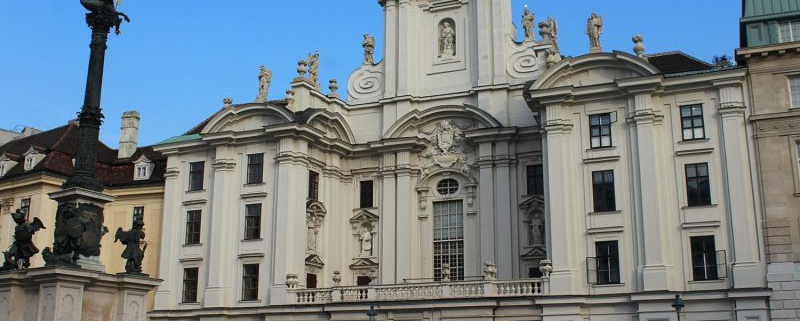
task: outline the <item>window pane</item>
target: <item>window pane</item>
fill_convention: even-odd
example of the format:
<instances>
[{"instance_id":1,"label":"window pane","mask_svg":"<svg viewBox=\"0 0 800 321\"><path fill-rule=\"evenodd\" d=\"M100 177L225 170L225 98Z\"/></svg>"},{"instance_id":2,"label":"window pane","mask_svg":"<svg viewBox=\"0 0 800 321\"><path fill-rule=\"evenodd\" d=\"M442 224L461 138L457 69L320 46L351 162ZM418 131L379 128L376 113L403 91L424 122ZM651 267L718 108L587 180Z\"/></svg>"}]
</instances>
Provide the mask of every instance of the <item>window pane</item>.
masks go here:
<instances>
[{"instance_id":1,"label":"window pane","mask_svg":"<svg viewBox=\"0 0 800 321\"><path fill-rule=\"evenodd\" d=\"M605 137L602 137L602 142L601 146L606 147L611 146L611 138L607 136L603 136Z\"/></svg>"}]
</instances>

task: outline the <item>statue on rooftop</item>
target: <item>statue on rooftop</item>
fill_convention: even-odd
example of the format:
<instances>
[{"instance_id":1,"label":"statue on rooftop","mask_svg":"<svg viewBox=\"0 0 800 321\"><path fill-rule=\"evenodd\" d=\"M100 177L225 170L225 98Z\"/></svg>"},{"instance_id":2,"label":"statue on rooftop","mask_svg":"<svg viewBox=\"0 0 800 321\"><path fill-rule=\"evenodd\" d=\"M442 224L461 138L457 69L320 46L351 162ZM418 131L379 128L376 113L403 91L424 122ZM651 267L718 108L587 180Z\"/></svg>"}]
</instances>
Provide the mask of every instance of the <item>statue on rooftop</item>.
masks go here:
<instances>
[{"instance_id":1,"label":"statue on rooftop","mask_svg":"<svg viewBox=\"0 0 800 321\"><path fill-rule=\"evenodd\" d=\"M267 69L263 64L260 68L258 79L259 79L259 91L256 100L257 103L265 103L267 100L268 93L271 82L272 75L272 71Z\"/></svg>"},{"instance_id":2,"label":"statue on rooftop","mask_svg":"<svg viewBox=\"0 0 800 321\"><path fill-rule=\"evenodd\" d=\"M524 31L525 40L534 40L534 33L533 28L534 30L535 17L533 13L531 13L527 5L525 5L524 12L522 16L522 23Z\"/></svg>"},{"instance_id":3,"label":"statue on rooftop","mask_svg":"<svg viewBox=\"0 0 800 321\"><path fill-rule=\"evenodd\" d=\"M363 50L364 48L364 60L363 64L374 64L374 54L375 38L371 36L367 33L364 34L364 39L362 45Z\"/></svg>"},{"instance_id":4,"label":"statue on rooftop","mask_svg":"<svg viewBox=\"0 0 800 321\"><path fill-rule=\"evenodd\" d=\"M586 33L589 37L590 43L590 52L594 53L602 51L601 43L600 39L602 35L603 29L603 21L602 17L593 12L587 21Z\"/></svg>"},{"instance_id":5,"label":"statue on rooftop","mask_svg":"<svg viewBox=\"0 0 800 321\"><path fill-rule=\"evenodd\" d=\"M122 252L121 257L127 260L125 267L126 274L142 274L142 264L144 257L144 253L147 247L146 242L141 249L140 246L145 237L145 234L143 230L144 222L139 218L134 220L131 230L127 231L123 231L121 227L115 233L115 242L119 241L125 246L125 250Z\"/></svg>"},{"instance_id":6,"label":"statue on rooftop","mask_svg":"<svg viewBox=\"0 0 800 321\"><path fill-rule=\"evenodd\" d=\"M8 251L4 252L5 262L0 270L10 270L28 268L30 267L30 258L37 253L39 253L39 249L33 244L32 239L33 235L41 229L45 229L44 225L39 219L35 217L32 222L27 222L25 213L19 209L12 214L13 221L17 224L14 231L14 241Z\"/></svg>"},{"instance_id":7,"label":"statue on rooftop","mask_svg":"<svg viewBox=\"0 0 800 321\"><path fill-rule=\"evenodd\" d=\"M308 66L309 80L315 87L319 89L319 52L314 53L309 55L307 60Z\"/></svg>"}]
</instances>

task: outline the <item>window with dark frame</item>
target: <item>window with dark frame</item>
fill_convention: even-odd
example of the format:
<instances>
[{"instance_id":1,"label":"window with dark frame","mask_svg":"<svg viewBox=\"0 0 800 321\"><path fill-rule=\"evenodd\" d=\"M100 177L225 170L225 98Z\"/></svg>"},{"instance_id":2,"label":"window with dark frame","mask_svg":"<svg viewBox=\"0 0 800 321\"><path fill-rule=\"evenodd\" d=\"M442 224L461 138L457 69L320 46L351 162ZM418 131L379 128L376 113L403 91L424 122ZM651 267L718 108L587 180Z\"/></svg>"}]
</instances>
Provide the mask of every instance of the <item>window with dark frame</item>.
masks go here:
<instances>
[{"instance_id":1,"label":"window with dark frame","mask_svg":"<svg viewBox=\"0 0 800 321\"><path fill-rule=\"evenodd\" d=\"M715 280L719 279L717 259L717 252L715 246L714 236L698 236L690 238L693 278L696 281Z\"/></svg>"},{"instance_id":2,"label":"window with dark frame","mask_svg":"<svg viewBox=\"0 0 800 321\"><path fill-rule=\"evenodd\" d=\"M617 241L603 241L601 242L596 242L596 258L597 284L620 284L619 252Z\"/></svg>"},{"instance_id":3,"label":"window with dark frame","mask_svg":"<svg viewBox=\"0 0 800 321\"><path fill-rule=\"evenodd\" d=\"M357 276L356 283L357 286L367 286L371 284L372 282L372 281L371 277L367 276Z\"/></svg>"},{"instance_id":4,"label":"window with dark frame","mask_svg":"<svg viewBox=\"0 0 800 321\"><path fill-rule=\"evenodd\" d=\"M706 163L698 163L696 164L689 164L685 165L686 178L687 200L688 206L702 206L711 204L708 164Z\"/></svg>"},{"instance_id":5,"label":"window with dark frame","mask_svg":"<svg viewBox=\"0 0 800 321\"><path fill-rule=\"evenodd\" d=\"M259 276L259 264L243 264L242 289L242 301L254 301L258 300Z\"/></svg>"},{"instance_id":6,"label":"window with dark frame","mask_svg":"<svg viewBox=\"0 0 800 321\"><path fill-rule=\"evenodd\" d=\"M26 220L28 220L30 215L31 202L31 198L25 198L21 200L20 206L19 210L23 213Z\"/></svg>"},{"instance_id":7,"label":"window with dark frame","mask_svg":"<svg viewBox=\"0 0 800 321\"><path fill-rule=\"evenodd\" d=\"M198 191L203 189L204 171L204 166L205 162L190 162L189 185L189 191Z\"/></svg>"},{"instance_id":8,"label":"window with dark frame","mask_svg":"<svg viewBox=\"0 0 800 321\"><path fill-rule=\"evenodd\" d=\"M590 140L591 148L600 148L612 146L611 123L611 113L603 113L605 114L590 115Z\"/></svg>"},{"instance_id":9,"label":"window with dark frame","mask_svg":"<svg viewBox=\"0 0 800 321\"><path fill-rule=\"evenodd\" d=\"M530 166L526 166L526 182L527 186L526 195L544 195L544 184L543 165L532 165Z\"/></svg>"},{"instance_id":10,"label":"window with dark frame","mask_svg":"<svg viewBox=\"0 0 800 321\"><path fill-rule=\"evenodd\" d=\"M695 105L685 106L680 106L682 135L684 141L693 140L704 139L706 138L704 125L703 112L703 106L699 104Z\"/></svg>"},{"instance_id":11,"label":"window with dark frame","mask_svg":"<svg viewBox=\"0 0 800 321\"><path fill-rule=\"evenodd\" d=\"M144 221L144 207L134 207L133 210L133 222L136 222L137 220Z\"/></svg>"},{"instance_id":12,"label":"window with dark frame","mask_svg":"<svg viewBox=\"0 0 800 321\"><path fill-rule=\"evenodd\" d=\"M314 289L317 288L317 275L312 273L307 273L306 276L306 288L310 289Z\"/></svg>"},{"instance_id":13,"label":"window with dark frame","mask_svg":"<svg viewBox=\"0 0 800 321\"><path fill-rule=\"evenodd\" d=\"M247 168L247 184L259 184L263 182L263 175L264 155L262 152L257 154L251 154L247 155L248 159Z\"/></svg>"},{"instance_id":14,"label":"window with dark frame","mask_svg":"<svg viewBox=\"0 0 800 321\"><path fill-rule=\"evenodd\" d=\"M245 207L245 240L255 240L261 238L261 224L262 204L247 204Z\"/></svg>"},{"instance_id":15,"label":"window with dark frame","mask_svg":"<svg viewBox=\"0 0 800 321\"><path fill-rule=\"evenodd\" d=\"M308 199L313 201L317 201L318 200L319 190L319 173L318 173L314 171L309 171L309 176L308 195Z\"/></svg>"},{"instance_id":16,"label":"window with dark frame","mask_svg":"<svg viewBox=\"0 0 800 321\"><path fill-rule=\"evenodd\" d=\"M800 108L800 75L793 75L788 78L789 82L789 89L791 104L791 108Z\"/></svg>"},{"instance_id":17,"label":"window with dark frame","mask_svg":"<svg viewBox=\"0 0 800 321\"><path fill-rule=\"evenodd\" d=\"M437 183L437 192L441 195L450 195L456 193L459 189L459 182L454 179L443 179Z\"/></svg>"},{"instance_id":18,"label":"window with dark frame","mask_svg":"<svg viewBox=\"0 0 800 321\"><path fill-rule=\"evenodd\" d=\"M201 218L201 210L192 210L187 212L185 245L193 245L200 244Z\"/></svg>"},{"instance_id":19,"label":"window with dark frame","mask_svg":"<svg viewBox=\"0 0 800 321\"><path fill-rule=\"evenodd\" d=\"M616 211L615 196L614 177L613 170L605 170L603 171L596 171L592 172L593 197L594 207L594 212L603 212Z\"/></svg>"},{"instance_id":20,"label":"window with dark frame","mask_svg":"<svg viewBox=\"0 0 800 321\"><path fill-rule=\"evenodd\" d=\"M182 300L183 303L197 303L198 284L199 268L195 267L193 268L184 268Z\"/></svg>"},{"instance_id":21,"label":"window with dark frame","mask_svg":"<svg viewBox=\"0 0 800 321\"><path fill-rule=\"evenodd\" d=\"M373 196L373 180L367 181L360 181L360 208L370 208L374 207Z\"/></svg>"}]
</instances>

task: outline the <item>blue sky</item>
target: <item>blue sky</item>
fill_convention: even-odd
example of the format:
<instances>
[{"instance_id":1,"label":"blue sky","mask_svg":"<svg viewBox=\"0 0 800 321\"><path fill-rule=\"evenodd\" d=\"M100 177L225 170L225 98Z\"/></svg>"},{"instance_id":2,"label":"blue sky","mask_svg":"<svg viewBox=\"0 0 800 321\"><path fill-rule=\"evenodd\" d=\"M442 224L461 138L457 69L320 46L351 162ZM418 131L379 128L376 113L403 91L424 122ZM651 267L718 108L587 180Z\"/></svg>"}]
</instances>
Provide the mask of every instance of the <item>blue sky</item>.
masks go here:
<instances>
[{"instance_id":1,"label":"blue sky","mask_svg":"<svg viewBox=\"0 0 800 321\"><path fill-rule=\"evenodd\" d=\"M235 103L252 102L256 96L258 67L263 64L274 71L270 99L281 99L295 73L296 62L315 50L320 50L320 80L326 83L331 78L339 79L342 95L349 73L360 65L362 33L367 32L377 37L376 61L380 59L382 48L382 9L375 0L302 1L274 0L182 1L123 0L119 9L132 17L132 23L123 26L121 36L110 36L106 65L102 105L106 118L100 138L111 147L117 146L121 113L127 109L141 112L140 145L147 145L184 132L220 108L224 97L232 97ZM59 126L74 118L83 101L89 50L88 46L90 31L85 24L79 0L45 0L41 1L0 1L0 87L0 128L11 129L21 124L45 130ZM578 56L588 52L588 39L583 33L587 17L593 12L599 13L605 20L604 50L632 51L631 36L643 34L648 53L680 50L707 61L714 55L732 54L738 46L738 19L741 13L740 1L697 0L644 1L640 0L606 0L536 1L512 0L516 25L526 3L536 15L537 23L550 15L558 20L561 50L564 55Z\"/></svg>"}]
</instances>

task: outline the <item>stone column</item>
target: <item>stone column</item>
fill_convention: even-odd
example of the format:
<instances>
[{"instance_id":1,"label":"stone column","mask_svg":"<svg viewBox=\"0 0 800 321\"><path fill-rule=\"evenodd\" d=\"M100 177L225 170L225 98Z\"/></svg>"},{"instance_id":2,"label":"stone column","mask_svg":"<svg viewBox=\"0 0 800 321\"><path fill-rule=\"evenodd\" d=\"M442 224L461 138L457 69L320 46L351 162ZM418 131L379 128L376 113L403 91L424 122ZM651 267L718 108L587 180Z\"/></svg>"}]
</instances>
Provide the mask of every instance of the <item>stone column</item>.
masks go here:
<instances>
[{"instance_id":1,"label":"stone column","mask_svg":"<svg viewBox=\"0 0 800 321\"><path fill-rule=\"evenodd\" d=\"M397 180L395 171L396 167L396 155L392 152L382 154L382 160L380 176L381 178L381 195L382 199L380 213L380 230L381 240L380 244L381 248L379 255L380 267L380 276L381 284L394 284L398 283L397 270L397 253L398 231L397 198Z\"/></svg>"},{"instance_id":2,"label":"stone column","mask_svg":"<svg viewBox=\"0 0 800 321\"><path fill-rule=\"evenodd\" d=\"M724 177L728 188L723 191L728 193L724 199L728 202L727 206L729 210L729 224L732 235L730 247L730 252L733 256L732 269L732 280L734 288L759 288L765 286L763 278L765 271L764 264L760 257L759 244L759 238L757 228L759 219L755 212L754 197L748 149L749 145L745 127L746 122L741 83L737 81L715 83L720 87L720 104L719 108L722 144Z\"/></svg>"},{"instance_id":3,"label":"stone column","mask_svg":"<svg viewBox=\"0 0 800 321\"><path fill-rule=\"evenodd\" d=\"M398 7L397 0L386 0L384 6L385 23L384 40L384 54L385 74L384 78L385 82L384 87L385 88L384 97L387 98L395 97L397 92L398 60L398 51L399 42L398 38L399 20Z\"/></svg>"},{"instance_id":4,"label":"stone column","mask_svg":"<svg viewBox=\"0 0 800 321\"><path fill-rule=\"evenodd\" d=\"M275 220L273 252L274 258L270 303L275 304L284 303L287 286L285 282L288 274L297 274L304 282L306 239L306 205L308 181L308 163L303 154L295 151L304 151L308 149L307 142L284 137L280 142L277 160L277 181L274 200L280 200L275 202Z\"/></svg>"},{"instance_id":5,"label":"stone column","mask_svg":"<svg viewBox=\"0 0 800 321\"><path fill-rule=\"evenodd\" d=\"M211 204L208 222L210 222L209 230L209 237L205 240L210 253L224 256L220 258L208 260L208 274L207 285L203 299L204 307L221 307L230 306L234 301L235 277L237 270L235 266L235 245L238 240L236 219L238 215L237 206L231 203L232 198L223 196L224 193L235 190L234 186L236 163L229 147L219 146L216 151L216 157L213 161L212 167L214 171L211 195L218 195Z\"/></svg>"},{"instance_id":6,"label":"stone column","mask_svg":"<svg viewBox=\"0 0 800 321\"><path fill-rule=\"evenodd\" d=\"M644 251L643 284L643 291L650 291L667 290L669 281L665 260L664 228L660 210L659 187L660 187L658 162L659 152L656 148L658 140L655 125L658 118L652 110L652 98L650 92L635 93L635 101L634 122L636 129L637 140L636 138L639 163L639 172L634 174L640 189L640 197L641 201L638 208L635 208L636 215L641 218L643 243L641 247Z\"/></svg>"},{"instance_id":7,"label":"stone column","mask_svg":"<svg viewBox=\"0 0 800 321\"><path fill-rule=\"evenodd\" d=\"M493 147L492 142L480 142L478 147L479 187L479 210L478 214L480 225L479 231L480 257L481 261L476 263L482 267L478 270L482 270L483 262L497 262L495 234L496 230L495 225L495 194L493 152Z\"/></svg>"},{"instance_id":8,"label":"stone column","mask_svg":"<svg viewBox=\"0 0 800 321\"><path fill-rule=\"evenodd\" d=\"M410 167L410 152L406 151L402 151L397 153L397 221L396 227L398 244L397 245L397 280L400 281L407 278L411 278L411 264L419 260L412 257L412 245L412 227L416 220L413 209L416 203L412 201L412 197L411 193L415 193L411 181L411 176L413 172Z\"/></svg>"},{"instance_id":9,"label":"stone column","mask_svg":"<svg viewBox=\"0 0 800 321\"><path fill-rule=\"evenodd\" d=\"M578 237L570 205L572 201L568 198L572 193L570 169L568 165L570 142L569 136L572 131L572 124L566 119L561 119L562 105L549 105L546 109L546 119L544 127L546 137L543 150L544 168L546 168L545 209L546 220L548 228L546 234L549 240L548 256L554 265L550 277L550 295L574 295L579 282L580 260L575 254L576 242L584 238Z\"/></svg>"},{"instance_id":10,"label":"stone column","mask_svg":"<svg viewBox=\"0 0 800 321\"><path fill-rule=\"evenodd\" d=\"M180 266L178 259L178 250L181 246L180 227L182 214L182 206L180 201L183 190L179 178L179 170L174 163L177 158L173 156L168 158L168 167L164 174L165 179L164 196L164 204L162 220L162 229L159 271L159 276L164 280L157 290L155 297L154 310L165 310L175 308L179 300L180 284L177 280L182 277L179 272Z\"/></svg>"}]
</instances>

